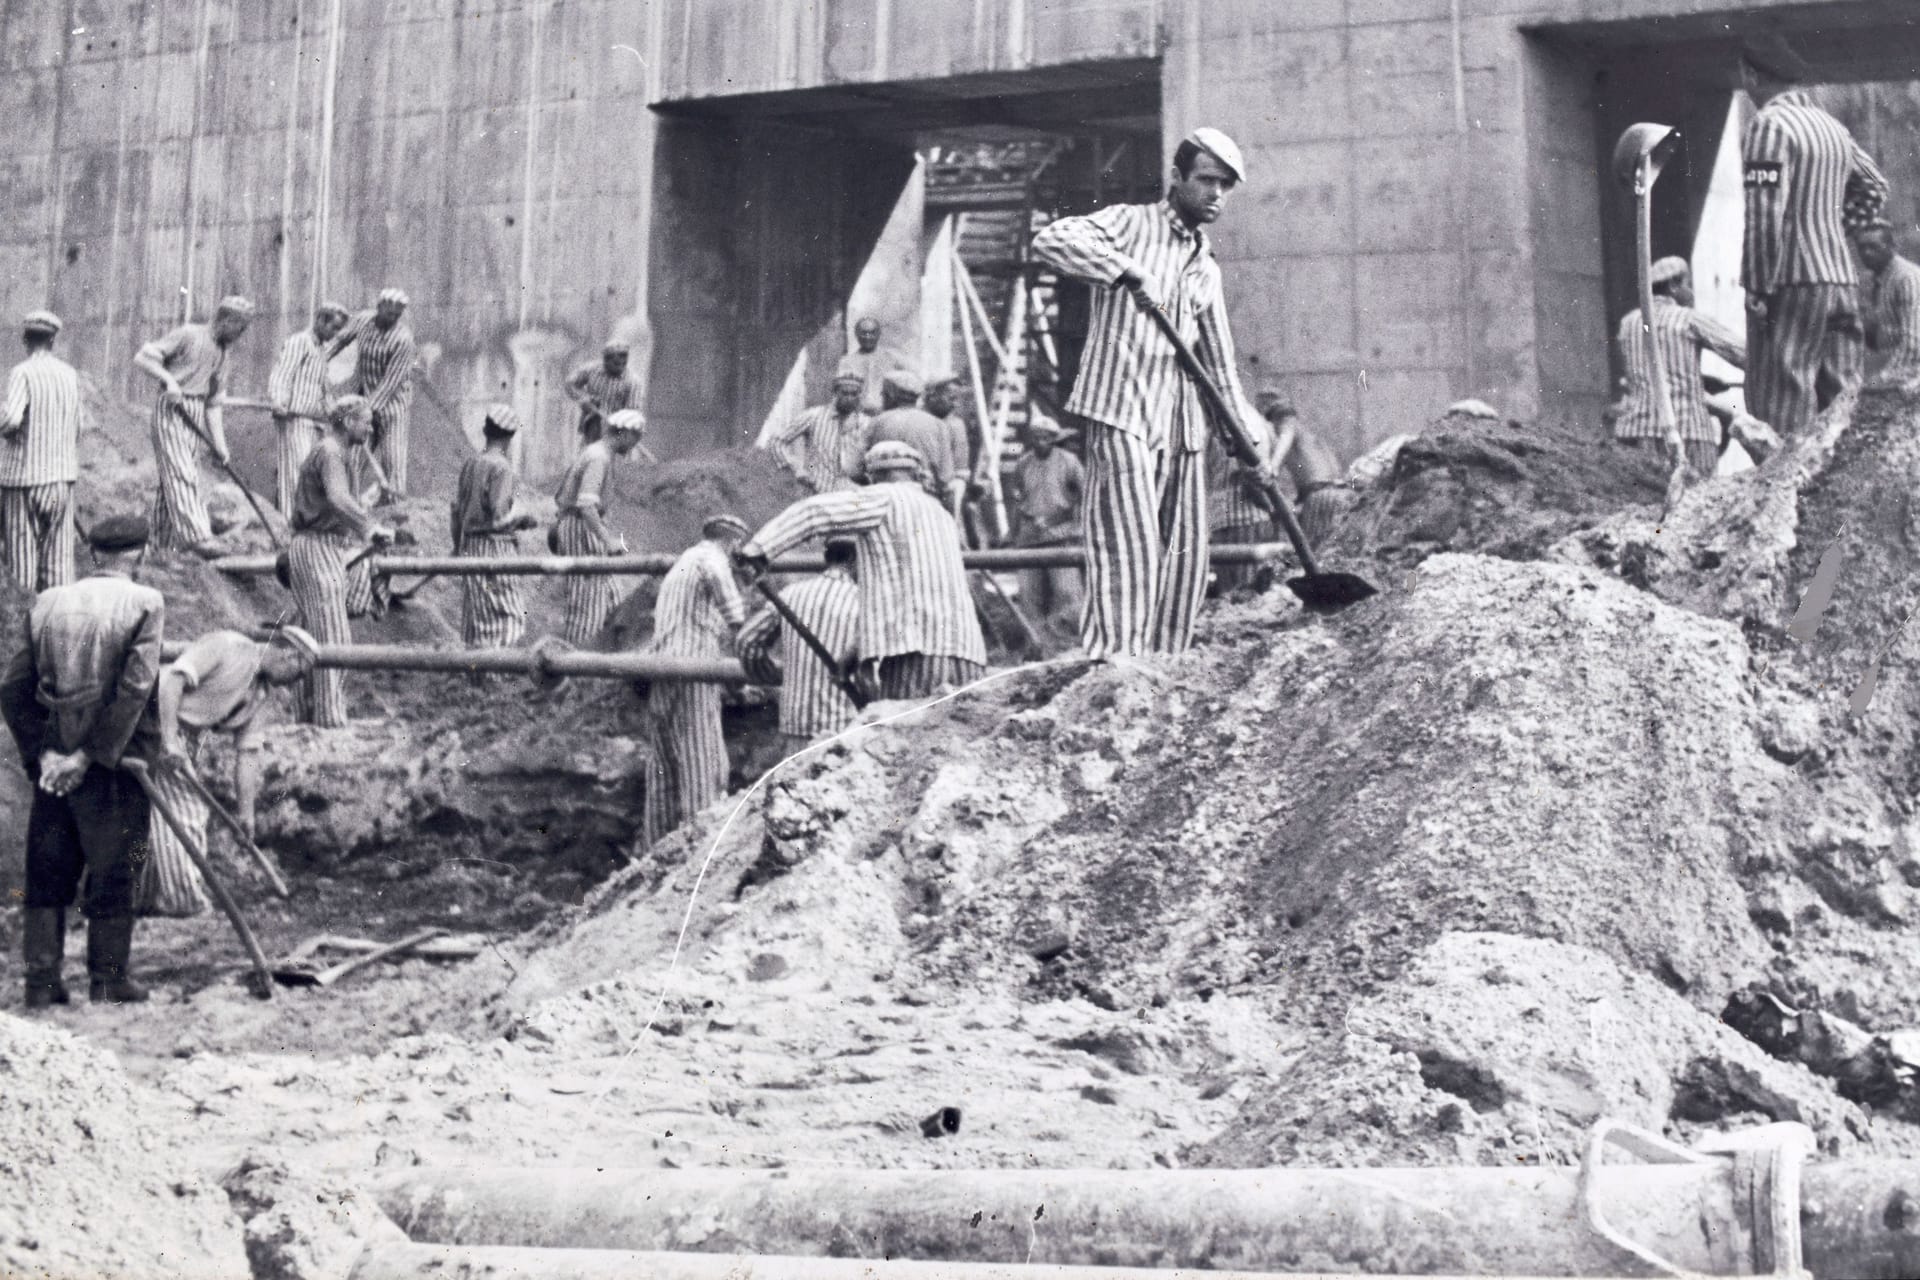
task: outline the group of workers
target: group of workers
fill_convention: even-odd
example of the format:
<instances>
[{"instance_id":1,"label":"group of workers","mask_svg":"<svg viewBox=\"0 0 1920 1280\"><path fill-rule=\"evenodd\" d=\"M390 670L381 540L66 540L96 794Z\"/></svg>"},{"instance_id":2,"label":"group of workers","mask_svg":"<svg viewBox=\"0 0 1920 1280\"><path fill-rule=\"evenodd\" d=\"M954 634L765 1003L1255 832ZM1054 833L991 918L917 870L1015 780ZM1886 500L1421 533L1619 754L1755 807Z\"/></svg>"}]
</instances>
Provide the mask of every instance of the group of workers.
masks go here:
<instances>
[{"instance_id":1,"label":"group of workers","mask_svg":"<svg viewBox=\"0 0 1920 1280\"><path fill-rule=\"evenodd\" d=\"M1787 40L1769 35L1748 41L1743 55L1743 86L1759 107L1742 138L1745 218L1741 278L1746 297L1745 335L1696 309L1689 264L1680 256L1662 257L1650 266L1651 316L1636 308L1623 317L1617 335L1624 370L1613 414L1614 439L1629 447L1659 448L1664 438L1662 407L1670 410L1689 470L1697 475L1714 475L1728 441L1747 443L1756 420L1770 428L1756 438L1769 442L1801 431L1846 388L1920 383L1920 269L1897 253L1886 209L1890 186L1878 166L1842 124L1799 88L1807 67ZM1746 371L1745 410L1708 394L1700 370L1705 350ZM1665 370L1666 387L1656 382L1655 369Z\"/></svg>"},{"instance_id":2,"label":"group of workers","mask_svg":"<svg viewBox=\"0 0 1920 1280\"><path fill-rule=\"evenodd\" d=\"M254 312L245 298L223 299L209 324L184 325L140 350L135 363L161 385L152 428L159 479L153 519L106 517L85 532L95 572L72 582L79 390L73 370L52 354L59 318L36 311L23 324L27 356L10 376L0 428L0 527L12 576L38 591L21 648L0 683L0 707L37 787L27 840L26 980L30 1007L68 1001L59 972L66 920L84 871L92 999L144 1000L126 969L151 805L204 824L206 795L194 769L197 737L227 731L244 745L268 687L303 684L302 715L323 727L346 722L339 672L313 669L322 645L345 640L371 589L360 556L392 539L370 514L375 493L404 494L414 350L403 293L390 289L358 317L327 305L281 349L264 406L280 427L279 503L293 530L285 569L300 621L264 644L230 632L203 638L162 668L163 599L134 580L148 543L206 554L214 537L199 490L201 454L226 461L221 368ZM1091 327L1066 408L1071 434L1036 414L1005 482L1016 546L1081 546L1084 569L1029 571L1019 596L1037 618L1073 621L1089 658L1120 659L1186 650L1209 585L1209 545L1274 537L1260 482L1289 473L1308 538L1323 538L1351 496L1336 458L1278 389L1243 390L1219 267L1207 231L1249 172L1242 151L1221 131L1200 127L1178 143L1165 198L1056 219L1033 239L1033 258L1063 278L1092 285ZM843 727L856 715L854 697L916 698L978 678L988 655L963 553L986 450L954 407L957 377L923 379L880 350L880 325L863 319L825 402L773 433L767 444L812 492L758 528L716 512L661 582L646 653L740 659L752 680L782 686L779 730L796 744ZM1881 173L1839 123L1796 90L1790 49L1759 43L1747 57L1748 86L1762 107L1745 135L1747 332L1744 338L1695 310L1684 260L1653 263L1653 315L1628 314L1619 333L1626 372L1613 430L1622 442L1663 438L1646 339L1660 344L1688 465L1704 473L1718 465L1722 408L1705 402L1698 361L1705 349L1747 369L1750 412L1790 434L1861 376L1871 346L1883 381L1920 382L1920 270L1893 251ZM642 445L647 426L622 344L566 380L579 412L580 448L558 487L548 549L571 557L626 552L607 508L615 465ZM660 680L643 691L651 749L644 828L653 840L725 794L729 772L718 684ZM517 498L511 447L523 424L509 405L491 407L449 507L453 547L463 556L508 555L537 520ZM525 606L512 576L463 577L462 635L470 646L512 646L524 636ZM1168 319L1259 447L1260 473L1249 478L1216 440L1202 394L1158 325ZM570 575L563 633L575 644L595 639L617 603L612 577ZM784 609L746 607L776 557L811 542L825 545L825 572L782 589ZM331 386L328 363L352 343L360 349L352 385ZM249 821L253 786L243 764L234 786ZM1849 240L1871 275L1860 290Z\"/></svg>"}]
</instances>

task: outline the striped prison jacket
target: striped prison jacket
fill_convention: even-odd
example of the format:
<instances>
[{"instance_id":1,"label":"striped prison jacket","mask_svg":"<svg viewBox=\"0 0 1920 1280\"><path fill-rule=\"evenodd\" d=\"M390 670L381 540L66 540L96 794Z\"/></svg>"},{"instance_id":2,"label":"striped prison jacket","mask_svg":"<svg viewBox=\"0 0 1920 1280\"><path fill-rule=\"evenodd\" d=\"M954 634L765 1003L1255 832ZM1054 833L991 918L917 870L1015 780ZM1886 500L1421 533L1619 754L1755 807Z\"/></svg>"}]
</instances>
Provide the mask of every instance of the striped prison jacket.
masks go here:
<instances>
[{"instance_id":1,"label":"striped prison jacket","mask_svg":"<svg viewBox=\"0 0 1920 1280\"><path fill-rule=\"evenodd\" d=\"M750 676L759 682L781 684L778 728L782 734L810 738L845 727L855 717L857 710L813 651L769 604L750 618L737 637L737 648ZM822 574L781 589L782 599L826 648L844 662L855 656L859 609L858 588L842 567L831 566Z\"/></svg>"},{"instance_id":2,"label":"striped prison jacket","mask_svg":"<svg viewBox=\"0 0 1920 1280\"><path fill-rule=\"evenodd\" d=\"M9 371L3 415L0 419L0 487L25 487L78 480L78 435L81 424L81 400L77 374L67 363L45 350L35 352Z\"/></svg>"},{"instance_id":3,"label":"striped prison jacket","mask_svg":"<svg viewBox=\"0 0 1920 1280\"><path fill-rule=\"evenodd\" d=\"M863 662L911 653L953 656L984 665L987 653L967 581L958 527L946 509L922 490L916 480L884 482L853 490L816 495L796 502L758 532L747 547L772 558L808 540L838 534L855 539L860 593L858 645Z\"/></svg>"},{"instance_id":4,"label":"striped prison jacket","mask_svg":"<svg viewBox=\"0 0 1920 1280\"><path fill-rule=\"evenodd\" d=\"M1745 343L1721 322L1661 295L1653 298L1652 337L1660 352L1680 439L1719 443L1719 428L1707 409L1700 371L1700 353L1708 348L1737 367L1746 367ZM1616 439L1661 439L1653 371L1648 359L1640 309L1636 308L1623 317L1616 335L1624 362L1614 432Z\"/></svg>"},{"instance_id":5,"label":"striped prison jacket","mask_svg":"<svg viewBox=\"0 0 1920 1280\"><path fill-rule=\"evenodd\" d=\"M1847 226L1860 226L1880 215L1890 189L1880 170L1843 125L1800 90L1777 95L1750 121L1743 138L1746 231L1741 282L1748 292L1765 298L1784 286L1814 284L1855 285L1857 277L1847 235Z\"/></svg>"},{"instance_id":6,"label":"striped prison jacket","mask_svg":"<svg viewBox=\"0 0 1920 1280\"><path fill-rule=\"evenodd\" d=\"M1144 440L1151 447L1171 446L1195 453L1206 446L1209 424L1198 392L1179 367L1174 349L1125 289L1113 286L1131 269L1150 283L1181 336L1195 349L1200 363L1233 406L1245 404L1222 292L1221 272L1204 231L1187 228L1167 200L1152 204L1109 206L1090 215L1062 217L1033 238L1033 256L1069 277L1105 287L1094 289L1089 334L1066 410Z\"/></svg>"},{"instance_id":7,"label":"striped prison jacket","mask_svg":"<svg viewBox=\"0 0 1920 1280\"><path fill-rule=\"evenodd\" d=\"M859 408L842 418L831 403L805 409L776 433L770 443L771 451L817 493L853 487L853 476L862 471L869 441L870 417Z\"/></svg>"},{"instance_id":8,"label":"striped prison jacket","mask_svg":"<svg viewBox=\"0 0 1920 1280\"><path fill-rule=\"evenodd\" d=\"M726 551L711 541L700 541L681 555L662 580L655 602L653 635L642 651L662 656L723 657L731 650L731 639L745 618L744 603Z\"/></svg>"},{"instance_id":9,"label":"striped prison jacket","mask_svg":"<svg viewBox=\"0 0 1920 1280\"><path fill-rule=\"evenodd\" d=\"M328 402L327 370L328 362L326 350L309 329L291 335L282 346L268 379L269 400L276 406L284 406L290 413L319 416L326 414Z\"/></svg>"},{"instance_id":10,"label":"striped prison jacket","mask_svg":"<svg viewBox=\"0 0 1920 1280\"><path fill-rule=\"evenodd\" d=\"M628 409L640 409L640 383L630 372L615 376L607 373L602 362L597 361L579 368L567 379L569 387L590 397L605 416ZM592 411L585 406L580 407L580 421L583 425Z\"/></svg>"},{"instance_id":11,"label":"striped prison jacket","mask_svg":"<svg viewBox=\"0 0 1920 1280\"><path fill-rule=\"evenodd\" d=\"M384 332L373 323L375 311L357 314L329 344L328 355L336 354L357 339L356 384L357 393L366 396L375 412L403 411L411 402L416 354L416 344L410 328L401 320Z\"/></svg>"}]
</instances>

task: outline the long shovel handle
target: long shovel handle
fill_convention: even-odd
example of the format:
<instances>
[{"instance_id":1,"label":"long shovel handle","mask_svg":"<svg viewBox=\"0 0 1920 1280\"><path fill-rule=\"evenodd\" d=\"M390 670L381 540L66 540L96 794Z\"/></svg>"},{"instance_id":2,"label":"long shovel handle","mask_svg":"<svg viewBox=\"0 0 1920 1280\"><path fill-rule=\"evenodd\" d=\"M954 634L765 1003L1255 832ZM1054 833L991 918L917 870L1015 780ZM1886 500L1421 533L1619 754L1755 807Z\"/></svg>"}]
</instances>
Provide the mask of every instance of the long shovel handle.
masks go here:
<instances>
[{"instance_id":1,"label":"long shovel handle","mask_svg":"<svg viewBox=\"0 0 1920 1280\"><path fill-rule=\"evenodd\" d=\"M1260 492L1273 514L1278 518L1308 577L1321 577L1321 570L1295 514L1276 482L1265 474L1258 448L1239 422L1236 410L1229 406L1224 396L1162 308L1141 304L1174 349L1181 366L1199 389L1208 405L1210 420L1227 444L1235 460L1254 472Z\"/></svg>"},{"instance_id":2,"label":"long shovel handle","mask_svg":"<svg viewBox=\"0 0 1920 1280\"><path fill-rule=\"evenodd\" d=\"M290 890L275 864L257 844L235 815L216 798L190 764L181 769L182 776L242 845L268 878L278 896L284 899L291 898Z\"/></svg>"},{"instance_id":3,"label":"long shovel handle","mask_svg":"<svg viewBox=\"0 0 1920 1280\"><path fill-rule=\"evenodd\" d=\"M153 783L145 761L124 758L121 766L134 776L155 810L180 841L189 858L200 872L211 893L233 926L249 956L258 978L254 993L258 999L272 1000L272 970L255 936L224 885L214 872L208 860L184 822L161 796Z\"/></svg>"},{"instance_id":4,"label":"long shovel handle","mask_svg":"<svg viewBox=\"0 0 1920 1280\"><path fill-rule=\"evenodd\" d=\"M864 709L869 700L859 686L843 669L839 660L781 597L776 589L763 578L755 578L754 585L785 622L825 666L832 675L836 684L857 709Z\"/></svg>"},{"instance_id":5,"label":"long shovel handle","mask_svg":"<svg viewBox=\"0 0 1920 1280\"><path fill-rule=\"evenodd\" d=\"M213 454L215 463L241 491L276 548L284 548L285 544L268 520L260 500L230 466ZM170 407L212 453L214 444L186 411L184 405L177 401L170 401Z\"/></svg>"}]
</instances>

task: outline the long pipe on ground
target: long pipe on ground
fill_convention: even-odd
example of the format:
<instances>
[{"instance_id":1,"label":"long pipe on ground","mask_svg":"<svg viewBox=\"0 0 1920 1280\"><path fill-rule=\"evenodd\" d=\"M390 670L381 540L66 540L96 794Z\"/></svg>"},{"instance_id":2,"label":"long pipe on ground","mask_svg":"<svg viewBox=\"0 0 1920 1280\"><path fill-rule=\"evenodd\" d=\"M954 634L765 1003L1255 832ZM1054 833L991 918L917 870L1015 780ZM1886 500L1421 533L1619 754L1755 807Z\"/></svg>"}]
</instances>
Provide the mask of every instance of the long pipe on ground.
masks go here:
<instances>
[{"instance_id":1,"label":"long pipe on ground","mask_svg":"<svg viewBox=\"0 0 1920 1280\"><path fill-rule=\"evenodd\" d=\"M587 575L663 576L680 557L670 553L642 553L619 556L505 556L483 557L377 555L370 558L373 573L387 575L435 575L452 576L486 574L556 576ZM968 570L1004 570L1085 567L1084 549L1070 546L970 550L962 554ZM1291 553L1286 543L1222 544L1209 549L1211 562L1214 566L1258 564L1280 560ZM274 573L274 557L266 555L233 555L210 560L211 567L232 575L257 575ZM769 570L775 573L816 573L825 569L824 559L818 556L794 556L774 561Z\"/></svg>"},{"instance_id":2,"label":"long pipe on ground","mask_svg":"<svg viewBox=\"0 0 1920 1280\"><path fill-rule=\"evenodd\" d=\"M1127 1171L774 1171L438 1168L409 1170L377 1185L378 1203L416 1242L451 1245L923 1259L960 1263L1040 1262L1054 1265L1555 1277L1646 1274L1645 1264L1591 1229L1588 1210L1596 1206L1637 1244L1684 1270L1721 1276L1771 1271L1771 1236L1758 1240L1750 1194L1727 1161L1667 1165L1601 1165L1591 1171L1589 1205L1573 1167ZM1804 1263L1817 1276L1895 1277L1920 1275L1920 1161L1848 1161L1804 1167L1799 1200Z\"/></svg>"},{"instance_id":3,"label":"long pipe on ground","mask_svg":"<svg viewBox=\"0 0 1920 1280\"><path fill-rule=\"evenodd\" d=\"M1268 1273L1038 1265L889 1261L847 1258L641 1252L619 1250L460 1247L382 1244L368 1246L357 1262L348 1280L723 1280L1280 1280Z\"/></svg>"},{"instance_id":4,"label":"long pipe on ground","mask_svg":"<svg viewBox=\"0 0 1920 1280\"><path fill-rule=\"evenodd\" d=\"M369 671L401 671L462 674L473 673L528 675L538 672L558 676L674 682L748 682L748 678L739 660L589 651L554 652L519 649L434 649L397 645L338 644L321 646L315 665L320 668ZM170 642L163 646L163 659L171 661L187 648L184 643Z\"/></svg>"}]
</instances>

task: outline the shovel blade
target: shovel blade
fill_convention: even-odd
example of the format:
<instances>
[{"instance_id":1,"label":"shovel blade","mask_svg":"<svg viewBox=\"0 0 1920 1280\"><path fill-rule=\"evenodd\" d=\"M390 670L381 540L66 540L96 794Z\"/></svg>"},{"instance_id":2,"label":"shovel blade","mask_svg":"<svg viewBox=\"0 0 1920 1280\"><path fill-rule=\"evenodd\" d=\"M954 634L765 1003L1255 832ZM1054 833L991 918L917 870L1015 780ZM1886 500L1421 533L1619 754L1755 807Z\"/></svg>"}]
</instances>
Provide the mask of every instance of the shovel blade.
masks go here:
<instances>
[{"instance_id":1,"label":"shovel blade","mask_svg":"<svg viewBox=\"0 0 1920 1280\"><path fill-rule=\"evenodd\" d=\"M1360 602L1377 594L1377 588L1355 574L1340 572L1325 572L1288 579L1287 586L1307 609L1323 612L1332 612Z\"/></svg>"}]
</instances>

